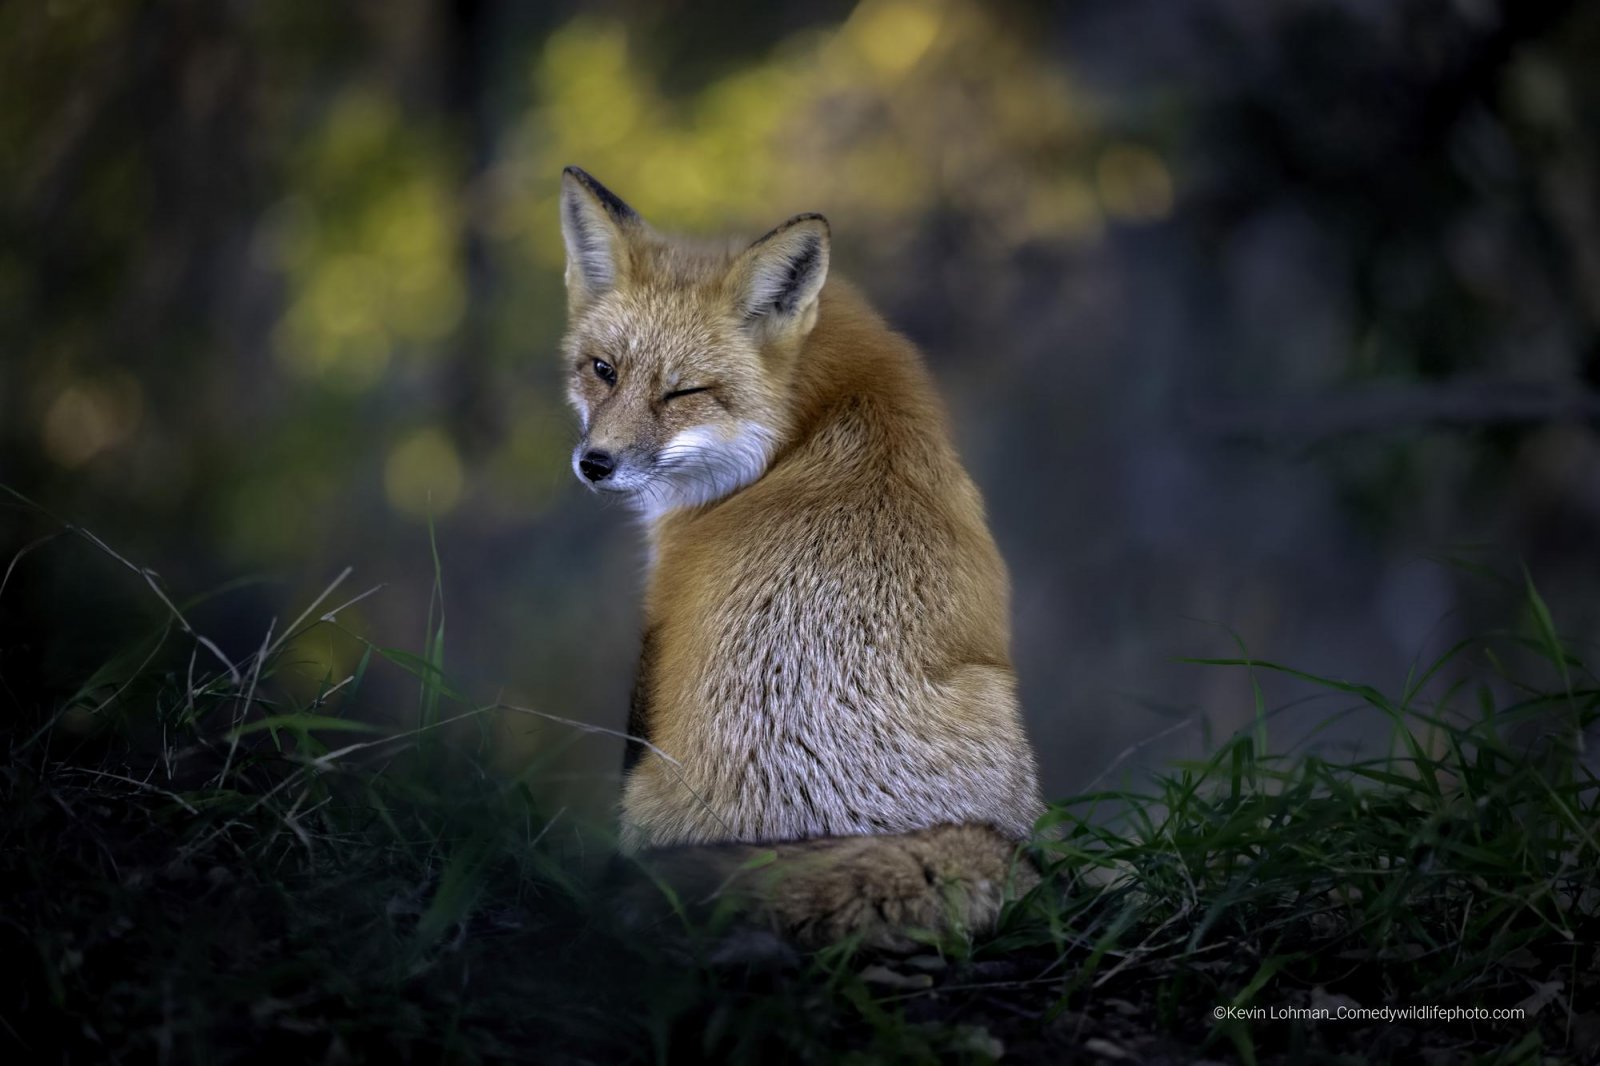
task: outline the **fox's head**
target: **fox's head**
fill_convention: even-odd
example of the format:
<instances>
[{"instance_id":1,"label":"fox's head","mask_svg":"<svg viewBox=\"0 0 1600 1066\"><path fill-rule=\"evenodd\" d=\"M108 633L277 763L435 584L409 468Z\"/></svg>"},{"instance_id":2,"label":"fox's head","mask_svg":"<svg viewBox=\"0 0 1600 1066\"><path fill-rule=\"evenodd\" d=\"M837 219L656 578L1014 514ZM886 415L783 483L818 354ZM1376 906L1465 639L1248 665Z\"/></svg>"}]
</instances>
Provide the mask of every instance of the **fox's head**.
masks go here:
<instances>
[{"instance_id":1,"label":"fox's head","mask_svg":"<svg viewBox=\"0 0 1600 1066\"><path fill-rule=\"evenodd\" d=\"M624 202L579 168L569 166L563 173L561 208L570 324L562 346L568 377L568 397L578 414L583 435L573 453L574 472L593 489L627 495L647 516L716 500L761 477L786 432L789 416L787 387L799 349L815 323L829 259L829 227L820 214L797 215L747 247L669 239L651 228Z\"/></svg>"}]
</instances>

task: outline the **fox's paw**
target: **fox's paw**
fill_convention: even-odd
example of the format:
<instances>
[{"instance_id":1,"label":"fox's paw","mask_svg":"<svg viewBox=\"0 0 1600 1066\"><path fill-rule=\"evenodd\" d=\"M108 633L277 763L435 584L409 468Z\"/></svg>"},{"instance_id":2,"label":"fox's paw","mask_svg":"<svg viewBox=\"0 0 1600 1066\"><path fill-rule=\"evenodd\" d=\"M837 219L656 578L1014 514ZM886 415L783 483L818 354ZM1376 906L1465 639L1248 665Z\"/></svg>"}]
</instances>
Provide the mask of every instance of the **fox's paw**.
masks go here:
<instances>
[{"instance_id":1,"label":"fox's paw","mask_svg":"<svg viewBox=\"0 0 1600 1066\"><path fill-rule=\"evenodd\" d=\"M774 882L766 897L776 923L803 945L818 946L854 937L871 949L899 952L919 950L930 937L968 937L993 929L1007 897L1024 893L1038 883L1038 875L1029 862L1017 859L1015 845L987 826L953 825L891 836L844 838L810 843L827 846L825 855L799 862L794 876Z\"/></svg>"}]
</instances>

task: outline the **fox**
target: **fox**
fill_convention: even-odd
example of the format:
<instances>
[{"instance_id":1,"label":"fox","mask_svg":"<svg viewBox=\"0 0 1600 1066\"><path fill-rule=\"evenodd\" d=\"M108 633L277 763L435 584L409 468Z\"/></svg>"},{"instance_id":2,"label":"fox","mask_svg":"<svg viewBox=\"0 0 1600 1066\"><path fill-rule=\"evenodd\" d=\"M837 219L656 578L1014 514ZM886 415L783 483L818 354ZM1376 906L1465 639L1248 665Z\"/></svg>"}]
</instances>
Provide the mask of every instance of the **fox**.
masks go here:
<instances>
[{"instance_id":1,"label":"fox","mask_svg":"<svg viewBox=\"0 0 1600 1066\"><path fill-rule=\"evenodd\" d=\"M646 567L642 647L626 732L618 846L686 899L736 899L749 917L786 941L815 948L853 937L870 946L903 947L926 935L975 934L993 927L1006 899L1030 891L1040 876L1021 848L1043 809L1035 755L1023 725L1010 649L1010 582L979 493L956 453L945 412L919 350L885 323L849 283L829 276L831 226L820 213L797 214L756 240L688 238L660 232L582 168L564 168L559 203L566 258L567 328L560 346L569 401L580 427L571 462L576 478L596 494L629 503L644 525Z\"/></svg>"}]
</instances>

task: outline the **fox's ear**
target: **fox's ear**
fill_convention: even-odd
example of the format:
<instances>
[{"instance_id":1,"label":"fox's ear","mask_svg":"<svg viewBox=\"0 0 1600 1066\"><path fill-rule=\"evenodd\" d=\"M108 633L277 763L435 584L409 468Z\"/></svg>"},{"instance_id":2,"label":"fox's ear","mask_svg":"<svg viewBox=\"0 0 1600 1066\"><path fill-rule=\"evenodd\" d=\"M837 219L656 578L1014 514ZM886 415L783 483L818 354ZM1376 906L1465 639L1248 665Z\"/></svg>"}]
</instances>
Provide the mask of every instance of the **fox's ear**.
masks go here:
<instances>
[{"instance_id":1,"label":"fox's ear","mask_svg":"<svg viewBox=\"0 0 1600 1066\"><path fill-rule=\"evenodd\" d=\"M630 233L643 225L642 220L627 204L587 173L576 166L568 166L563 171L561 201L561 219L567 259L565 275L570 307L577 308L614 287L622 280L626 265L626 242Z\"/></svg>"},{"instance_id":2,"label":"fox's ear","mask_svg":"<svg viewBox=\"0 0 1600 1066\"><path fill-rule=\"evenodd\" d=\"M740 258L735 269L738 309L746 319L764 330L785 333L797 328L803 336L814 324L818 296L827 277L831 231L825 218L819 214L796 215L754 243Z\"/></svg>"}]
</instances>

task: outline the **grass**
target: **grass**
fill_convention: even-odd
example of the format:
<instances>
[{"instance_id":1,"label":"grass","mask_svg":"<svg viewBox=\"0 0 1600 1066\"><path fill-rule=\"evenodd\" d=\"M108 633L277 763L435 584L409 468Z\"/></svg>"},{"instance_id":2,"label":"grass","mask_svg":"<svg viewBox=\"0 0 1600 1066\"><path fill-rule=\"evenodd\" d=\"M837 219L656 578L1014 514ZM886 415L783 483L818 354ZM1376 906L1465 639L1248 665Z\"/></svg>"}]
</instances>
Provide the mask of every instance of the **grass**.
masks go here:
<instances>
[{"instance_id":1,"label":"grass","mask_svg":"<svg viewBox=\"0 0 1600 1066\"><path fill-rule=\"evenodd\" d=\"M730 961L722 928L622 929L605 903L605 829L574 824L541 803L536 768L512 779L488 771L479 724L500 709L468 700L446 675L439 568L423 654L369 645L357 671L306 690L287 682L286 648L308 627L339 626L339 584L240 663L204 640L155 578L85 533L161 605L163 621L38 715L14 714L0 767L0 951L14 987L0 1002L0 1043L12 1061L990 1062L1497 1062L1594 1061L1600 1054L1600 856L1596 779L1559 749L1531 757L1507 739L1516 721L1591 722L1600 707L1600 683L1563 642L1530 580L1525 586L1530 630L1461 643L1389 693L1249 658L1198 661L1195 668L1289 673L1385 717L1395 743L1387 757L1356 762L1270 754L1272 714L1259 699L1252 726L1202 761L1176 765L1147 783L1061 799L1042 821L1034 852L1049 877L976 944L947 939L910 958L874 958L846 944L806 958L775 952ZM1520 1010L1518 1019L1325 1020L1250 1016L1249 1012L1359 1008ZM419 693L410 725L380 726L367 701L381 672L408 680ZM1518 683L1505 665L1522 659L1549 684Z\"/></svg>"}]
</instances>

